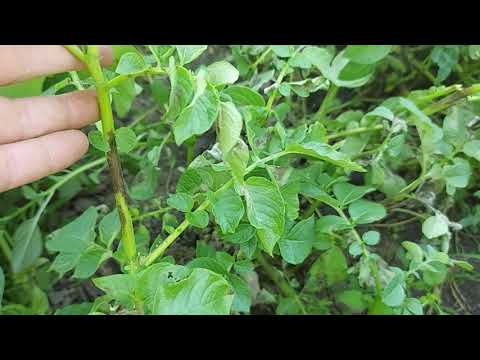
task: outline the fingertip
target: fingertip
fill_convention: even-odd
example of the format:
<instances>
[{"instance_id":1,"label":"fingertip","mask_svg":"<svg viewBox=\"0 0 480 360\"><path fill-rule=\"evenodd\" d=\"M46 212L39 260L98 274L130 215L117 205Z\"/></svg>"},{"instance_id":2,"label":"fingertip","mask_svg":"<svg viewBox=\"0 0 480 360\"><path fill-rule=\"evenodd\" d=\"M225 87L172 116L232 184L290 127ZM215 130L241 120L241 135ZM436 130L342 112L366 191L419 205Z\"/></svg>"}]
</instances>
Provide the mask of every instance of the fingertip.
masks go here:
<instances>
[{"instance_id":1,"label":"fingertip","mask_svg":"<svg viewBox=\"0 0 480 360\"><path fill-rule=\"evenodd\" d=\"M112 64L113 62L113 49L111 45L99 45L100 49L101 59L101 63L104 65L108 66Z\"/></svg>"},{"instance_id":2,"label":"fingertip","mask_svg":"<svg viewBox=\"0 0 480 360\"><path fill-rule=\"evenodd\" d=\"M72 137L72 143L78 144L78 159L82 157L85 153L86 154L89 148L89 141L87 137L82 131L76 130L68 130L66 135Z\"/></svg>"}]
</instances>

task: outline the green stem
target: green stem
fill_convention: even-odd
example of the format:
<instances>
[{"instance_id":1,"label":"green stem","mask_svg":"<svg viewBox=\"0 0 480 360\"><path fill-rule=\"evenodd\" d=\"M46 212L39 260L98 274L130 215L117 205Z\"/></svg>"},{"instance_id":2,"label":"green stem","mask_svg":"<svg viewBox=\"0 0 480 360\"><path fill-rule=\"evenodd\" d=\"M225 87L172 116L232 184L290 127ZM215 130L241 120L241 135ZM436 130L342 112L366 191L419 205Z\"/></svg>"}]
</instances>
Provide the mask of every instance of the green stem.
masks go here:
<instances>
[{"instance_id":1,"label":"green stem","mask_svg":"<svg viewBox=\"0 0 480 360\"><path fill-rule=\"evenodd\" d=\"M188 227L191 223L186 219L161 243L161 244L142 261L142 265L148 266L152 264L158 257L162 256L167 249ZM196 210L205 210L210 204L209 200L205 200Z\"/></svg>"},{"instance_id":2,"label":"green stem","mask_svg":"<svg viewBox=\"0 0 480 360\"><path fill-rule=\"evenodd\" d=\"M303 304L299 298L296 292L288 283L278 271L277 269L273 267L261 253L258 253L257 258L258 263L261 265L265 272L268 276L275 284L278 288L284 297L291 297L295 299L301 310L302 314L306 315L307 313L305 309Z\"/></svg>"},{"instance_id":3,"label":"green stem","mask_svg":"<svg viewBox=\"0 0 480 360\"><path fill-rule=\"evenodd\" d=\"M85 63L85 55L80 48L76 45L63 45L66 49L80 61L83 63Z\"/></svg>"},{"instance_id":4,"label":"green stem","mask_svg":"<svg viewBox=\"0 0 480 360\"><path fill-rule=\"evenodd\" d=\"M330 141L341 137L345 137L353 135L357 135L370 132L374 132L379 131L384 129L383 125L378 125L370 128L368 127L362 127L350 130L343 131L332 135L327 136L327 141Z\"/></svg>"},{"instance_id":5,"label":"green stem","mask_svg":"<svg viewBox=\"0 0 480 360\"><path fill-rule=\"evenodd\" d=\"M9 244L8 244L4 235L5 233L6 232L2 231L0 233L0 248L9 262L11 262L12 254Z\"/></svg>"},{"instance_id":6,"label":"green stem","mask_svg":"<svg viewBox=\"0 0 480 360\"><path fill-rule=\"evenodd\" d=\"M270 45L269 48L265 51L262 54L251 66L251 67L254 71L258 66L259 64L263 62L267 55L268 56L272 50L272 48Z\"/></svg>"},{"instance_id":7,"label":"green stem","mask_svg":"<svg viewBox=\"0 0 480 360\"><path fill-rule=\"evenodd\" d=\"M97 95L97 100L100 112L103 134L106 140L109 145L109 149L106 155L111 174L114 195L121 222L121 236L122 242L127 259L134 265L136 254L136 248L135 237L132 219L128 206L126 198L126 194L121 165L118 154L115 138L115 131L113 115L110 99L110 87L106 84L101 65L99 49L97 45L87 45L87 52L83 58L86 66L96 85Z\"/></svg>"},{"instance_id":8,"label":"green stem","mask_svg":"<svg viewBox=\"0 0 480 360\"><path fill-rule=\"evenodd\" d=\"M145 70L141 72L133 74L130 74L120 75L112 79L106 83L106 87L109 88L113 88L119 85L123 82L129 79L134 79L138 77L144 76L161 75L165 74L165 71L162 69L157 67L153 67Z\"/></svg>"},{"instance_id":9,"label":"green stem","mask_svg":"<svg viewBox=\"0 0 480 360\"><path fill-rule=\"evenodd\" d=\"M363 256L367 259L368 262L375 281L375 287L376 297L379 298L381 297L381 286L380 277L379 277L377 264L373 262L367 247L366 245L357 231L354 226L353 226L351 231L360 247L361 247ZM352 224L349 218L345 214L343 210L339 208L334 208L337 212L344 220L350 224Z\"/></svg>"},{"instance_id":10,"label":"green stem","mask_svg":"<svg viewBox=\"0 0 480 360\"><path fill-rule=\"evenodd\" d=\"M314 122L321 121L323 120L332 102L335 98L339 89L335 84L331 83L326 95L318 111L314 116Z\"/></svg>"},{"instance_id":11,"label":"green stem","mask_svg":"<svg viewBox=\"0 0 480 360\"><path fill-rule=\"evenodd\" d=\"M163 208L154 211L148 212L132 218L133 221L140 221L146 218L151 217L153 217L162 214L171 210L171 208Z\"/></svg>"}]
</instances>

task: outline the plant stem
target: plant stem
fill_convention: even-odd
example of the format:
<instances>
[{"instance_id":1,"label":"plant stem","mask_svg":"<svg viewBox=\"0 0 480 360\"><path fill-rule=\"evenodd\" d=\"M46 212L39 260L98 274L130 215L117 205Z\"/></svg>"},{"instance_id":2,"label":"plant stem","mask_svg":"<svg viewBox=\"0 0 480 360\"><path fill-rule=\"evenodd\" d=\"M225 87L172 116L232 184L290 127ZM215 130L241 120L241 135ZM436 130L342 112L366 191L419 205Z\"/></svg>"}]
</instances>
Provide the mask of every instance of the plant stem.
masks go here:
<instances>
[{"instance_id":1,"label":"plant stem","mask_svg":"<svg viewBox=\"0 0 480 360\"><path fill-rule=\"evenodd\" d=\"M251 65L251 67L254 71L258 66L259 64L263 62L263 61L268 55L272 51L272 47L270 45L267 50L263 52L261 56Z\"/></svg>"},{"instance_id":2,"label":"plant stem","mask_svg":"<svg viewBox=\"0 0 480 360\"><path fill-rule=\"evenodd\" d=\"M374 132L379 131L384 129L383 125L376 125L378 126L370 127L362 127L350 130L343 131L326 137L327 141L330 141L336 139L340 137L345 137L353 135L358 135L363 133Z\"/></svg>"},{"instance_id":3,"label":"plant stem","mask_svg":"<svg viewBox=\"0 0 480 360\"><path fill-rule=\"evenodd\" d=\"M314 116L314 122L321 121L323 120L332 102L335 98L339 88L335 85L336 84L331 83L326 95L318 111Z\"/></svg>"},{"instance_id":4,"label":"plant stem","mask_svg":"<svg viewBox=\"0 0 480 360\"><path fill-rule=\"evenodd\" d=\"M90 74L93 78L95 82L97 91L97 99L100 112L103 134L106 140L109 145L109 149L106 155L110 170L112 179L114 195L121 222L121 237L126 257L133 264L136 257L136 247L134 231L132 219L126 199L126 194L121 165L118 154L115 138L115 133L113 113L110 101L110 92L105 80L100 62L100 55L98 46L94 45L87 45L87 54L83 55L84 62Z\"/></svg>"},{"instance_id":5,"label":"plant stem","mask_svg":"<svg viewBox=\"0 0 480 360\"><path fill-rule=\"evenodd\" d=\"M258 253L257 258L258 263L261 265L265 272L268 276L275 284L278 288L284 297L291 297L295 299L301 310L302 314L306 315L307 313L305 309L303 304L299 298L296 292L288 283L278 271L277 269L272 266L264 256L260 253Z\"/></svg>"},{"instance_id":6,"label":"plant stem","mask_svg":"<svg viewBox=\"0 0 480 360\"><path fill-rule=\"evenodd\" d=\"M133 221L140 221L146 218L151 217L153 217L162 214L171 210L171 208L163 208L154 211L148 212L132 218Z\"/></svg>"},{"instance_id":7,"label":"plant stem","mask_svg":"<svg viewBox=\"0 0 480 360\"><path fill-rule=\"evenodd\" d=\"M142 265L148 266L152 264L158 257L163 255L163 254L174 241L187 229L190 223L186 218L162 243L142 261ZM210 204L209 200L205 200L196 210L205 210Z\"/></svg>"},{"instance_id":8,"label":"plant stem","mask_svg":"<svg viewBox=\"0 0 480 360\"><path fill-rule=\"evenodd\" d=\"M2 231L0 233L0 248L9 262L11 262L12 253L9 245L4 235L5 233L6 232Z\"/></svg>"}]
</instances>

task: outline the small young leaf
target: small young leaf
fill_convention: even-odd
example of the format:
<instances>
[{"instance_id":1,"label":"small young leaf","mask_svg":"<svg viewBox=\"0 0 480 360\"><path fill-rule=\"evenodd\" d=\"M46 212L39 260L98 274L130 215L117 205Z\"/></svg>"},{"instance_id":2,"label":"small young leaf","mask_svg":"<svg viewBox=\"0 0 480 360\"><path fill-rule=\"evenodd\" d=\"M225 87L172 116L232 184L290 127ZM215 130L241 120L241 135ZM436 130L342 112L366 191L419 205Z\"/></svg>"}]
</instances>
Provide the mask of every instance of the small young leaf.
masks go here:
<instances>
[{"instance_id":1,"label":"small young leaf","mask_svg":"<svg viewBox=\"0 0 480 360\"><path fill-rule=\"evenodd\" d=\"M203 210L197 210L193 212L188 212L186 215L186 219L195 227L202 229L208 226L209 221L209 217L207 212Z\"/></svg>"},{"instance_id":2,"label":"small young leaf","mask_svg":"<svg viewBox=\"0 0 480 360\"><path fill-rule=\"evenodd\" d=\"M229 102L220 102L220 108L218 118L218 124L219 134L218 138L219 144L223 154L227 154L236 144L240 138L241 133L243 125L243 123L241 115L238 111L233 103Z\"/></svg>"},{"instance_id":3,"label":"small young leaf","mask_svg":"<svg viewBox=\"0 0 480 360\"><path fill-rule=\"evenodd\" d=\"M312 216L305 220L298 222L285 236L281 237L278 243L282 257L287 263L295 265L303 262L311 252L313 243L315 238L314 226L315 224L314 216Z\"/></svg>"},{"instance_id":4,"label":"small young leaf","mask_svg":"<svg viewBox=\"0 0 480 360\"><path fill-rule=\"evenodd\" d=\"M470 157L471 157L475 159L480 162L480 140L473 140L464 144L463 148L463 152Z\"/></svg>"},{"instance_id":5,"label":"small young leaf","mask_svg":"<svg viewBox=\"0 0 480 360\"><path fill-rule=\"evenodd\" d=\"M218 225L221 227L223 233L227 234L230 233L234 233L245 213L243 202L241 198L232 187L230 187L224 190L219 190L214 196L212 204L212 212Z\"/></svg>"},{"instance_id":6,"label":"small young leaf","mask_svg":"<svg viewBox=\"0 0 480 360\"><path fill-rule=\"evenodd\" d=\"M251 224L260 231L258 233L268 254L272 254L273 248L280 237L283 233L285 218L285 205L283 199L276 186L270 181L264 178L258 177L249 177L246 182L245 196L247 207L247 216Z\"/></svg>"},{"instance_id":7,"label":"small young leaf","mask_svg":"<svg viewBox=\"0 0 480 360\"><path fill-rule=\"evenodd\" d=\"M207 67L206 72L207 70L207 80L214 85L218 85L233 84L238 80L239 76L239 71L232 65L226 61L220 61L213 63Z\"/></svg>"},{"instance_id":8,"label":"small young leaf","mask_svg":"<svg viewBox=\"0 0 480 360\"><path fill-rule=\"evenodd\" d=\"M131 129L127 127L123 127L115 130L115 136L117 147L119 152L126 154L133 150L138 144L137 138L135 132Z\"/></svg>"},{"instance_id":9,"label":"small young leaf","mask_svg":"<svg viewBox=\"0 0 480 360\"><path fill-rule=\"evenodd\" d=\"M361 199L354 202L349 205L349 213L353 221L357 224L368 224L383 219L386 215L386 210L382 204L369 201Z\"/></svg>"},{"instance_id":10,"label":"small young leaf","mask_svg":"<svg viewBox=\"0 0 480 360\"><path fill-rule=\"evenodd\" d=\"M435 215L430 217L425 220L422 226L422 232L428 239L432 239L446 234L449 232L448 220L443 216L439 215Z\"/></svg>"},{"instance_id":11,"label":"small young leaf","mask_svg":"<svg viewBox=\"0 0 480 360\"><path fill-rule=\"evenodd\" d=\"M353 202L360 199L367 194L375 190L374 188L365 186L359 186L353 185L349 183L341 182L343 183L337 183L333 185L333 191L337 200L339 200L342 207L344 207Z\"/></svg>"},{"instance_id":12,"label":"small young leaf","mask_svg":"<svg viewBox=\"0 0 480 360\"><path fill-rule=\"evenodd\" d=\"M368 231L362 235L362 238L367 245L373 246L378 244L380 240L380 233L376 231Z\"/></svg>"},{"instance_id":13,"label":"small young leaf","mask_svg":"<svg viewBox=\"0 0 480 360\"><path fill-rule=\"evenodd\" d=\"M180 61L180 63L183 65L187 64L191 62L201 55L207 48L209 46L205 45L175 45Z\"/></svg>"},{"instance_id":14,"label":"small young leaf","mask_svg":"<svg viewBox=\"0 0 480 360\"><path fill-rule=\"evenodd\" d=\"M235 85L236 86L231 86L222 91L231 97L233 102L238 106L256 106L261 107L265 106L265 101L263 97L257 92L247 87L243 86L239 86Z\"/></svg>"},{"instance_id":15,"label":"small young leaf","mask_svg":"<svg viewBox=\"0 0 480 360\"><path fill-rule=\"evenodd\" d=\"M171 195L167 200L167 204L171 207L172 207L182 212L188 212L192 210L194 203L193 198L189 195L185 193L178 193Z\"/></svg>"},{"instance_id":16,"label":"small young leaf","mask_svg":"<svg viewBox=\"0 0 480 360\"><path fill-rule=\"evenodd\" d=\"M104 138L102 133L98 130L94 130L89 132L88 136L90 144L97 149L103 152L108 152L109 148L107 143Z\"/></svg>"},{"instance_id":17,"label":"small young leaf","mask_svg":"<svg viewBox=\"0 0 480 360\"><path fill-rule=\"evenodd\" d=\"M132 52L130 52L122 55L115 71L119 74L124 75L128 75L138 73L143 71L149 66L145 62L144 58L140 54Z\"/></svg>"},{"instance_id":18,"label":"small young leaf","mask_svg":"<svg viewBox=\"0 0 480 360\"><path fill-rule=\"evenodd\" d=\"M356 63L363 64L373 64L381 60L388 55L391 50L392 46L390 45L348 45L345 51L345 56L351 60Z\"/></svg>"}]
</instances>

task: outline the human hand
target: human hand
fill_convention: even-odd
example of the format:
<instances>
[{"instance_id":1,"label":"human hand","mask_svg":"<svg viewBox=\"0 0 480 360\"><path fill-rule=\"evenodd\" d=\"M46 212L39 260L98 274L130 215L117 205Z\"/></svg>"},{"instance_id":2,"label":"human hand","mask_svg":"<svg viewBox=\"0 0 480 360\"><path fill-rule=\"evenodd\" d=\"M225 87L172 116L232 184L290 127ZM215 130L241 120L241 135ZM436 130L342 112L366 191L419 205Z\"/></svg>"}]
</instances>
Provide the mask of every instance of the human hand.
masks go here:
<instances>
[{"instance_id":1,"label":"human hand","mask_svg":"<svg viewBox=\"0 0 480 360\"><path fill-rule=\"evenodd\" d=\"M9 99L0 97L0 193L32 182L59 171L71 165L82 157L88 149L88 138L79 129L98 120L99 115L95 91L87 90L56 96L43 96L20 99ZM35 46L0 46L0 86L41 76L82 69L83 65L61 45L37 45ZM112 62L112 49L108 46L101 46L102 64L107 65Z\"/></svg>"}]
</instances>

